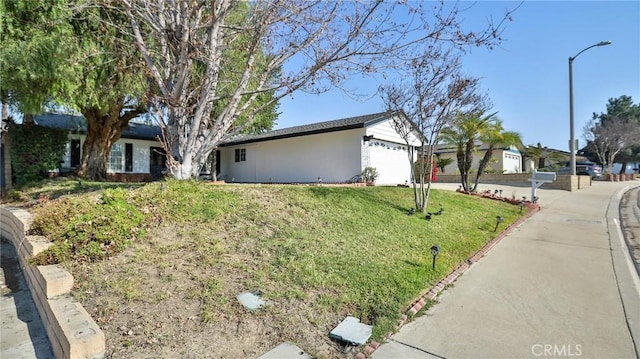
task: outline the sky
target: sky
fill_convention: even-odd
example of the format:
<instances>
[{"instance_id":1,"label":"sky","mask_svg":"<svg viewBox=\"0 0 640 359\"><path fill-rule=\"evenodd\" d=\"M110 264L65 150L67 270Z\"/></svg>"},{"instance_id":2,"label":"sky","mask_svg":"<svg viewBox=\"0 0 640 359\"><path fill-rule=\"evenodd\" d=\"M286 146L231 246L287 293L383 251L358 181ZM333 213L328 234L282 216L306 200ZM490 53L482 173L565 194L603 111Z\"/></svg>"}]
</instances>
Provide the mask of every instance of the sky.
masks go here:
<instances>
[{"instance_id":1,"label":"sky","mask_svg":"<svg viewBox=\"0 0 640 359\"><path fill-rule=\"evenodd\" d=\"M487 93L506 130L520 132L526 145L538 144L551 148L568 151L570 134L569 119L569 59L585 48L601 41L612 41L611 45L592 48L577 56L573 63L573 84L575 137L584 146L583 129L594 113L606 112L606 105L609 99L625 95L631 96L635 104L640 102L640 1L525 1L513 14L502 35L505 40L501 46L493 50L475 49L464 57L463 70L465 74L480 78L482 87ZM318 95L299 93L281 100L279 109L280 113L275 129L385 111L381 98L375 95L376 85L370 81L352 80L348 87L373 95L365 100L357 100L337 89ZM521 2L499 1L478 1L463 15L466 27L481 26L487 17L501 18L505 10L517 7ZM462 5L472 5L463 1Z\"/></svg>"}]
</instances>

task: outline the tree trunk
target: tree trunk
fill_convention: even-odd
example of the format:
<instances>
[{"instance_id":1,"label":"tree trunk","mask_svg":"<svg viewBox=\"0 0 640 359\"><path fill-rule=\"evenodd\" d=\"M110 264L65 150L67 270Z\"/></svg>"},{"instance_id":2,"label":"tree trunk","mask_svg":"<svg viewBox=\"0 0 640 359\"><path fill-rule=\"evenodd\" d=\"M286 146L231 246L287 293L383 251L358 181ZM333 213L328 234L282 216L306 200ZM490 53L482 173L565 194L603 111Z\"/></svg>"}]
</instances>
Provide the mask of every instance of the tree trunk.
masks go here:
<instances>
[{"instance_id":1,"label":"tree trunk","mask_svg":"<svg viewBox=\"0 0 640 359\"><path fill-rule=\"evenodd\" d=\"M34 123L34 115L32 114L24 114L23 119L23 124L28 125L33 125Z\"/></svg>"},{"instance_id":2,"label":"tree trunk","mask_svg":"<svg viewBox=\"0 0 640 359\"><path fill-rule=\"evenodd\" d=\"M621 164L621 168L619 172L619 174L625 174L627 165L628 165L628 161L622 161Z\"/></svg>"},{"instance_id":3,"label":"tree trunk","mask_svg":"<svg viewBox=\"0 0 640 359\"><path fill-rule=\"evenodd\" d=\"M456 152L456 156L458 165L458 169L460 173L461 179L461 184L464 190L464 191L468 191L468 189L466 185L466 179L465 170L466 163L464 153L462 149L461 149Z\"/></svg>"},{"instance_id":4,"label":"tree trunk","mask_svg":"<svg viewBox=\"0 0 640 359\"><path fill-rule=\"evenodd\" d=\"M490 145L478 166L478 171L476 174L474 185L472 192L476 191L478 186L479 180L481 176L488 164L492 156L493 149L493 145Z\"/></svg>"},{"instance_id":5,"label":"tree trunk","mask_svg":"<svg viewBox=\"0 0 640 359\"><path fill-rule=\"evenodd\" d=\"M215 148L212 152L211 159L212 157L211 164L211 173L212 177L211 178L212 182L216 182L217 180L217 163L218 159L217 156L217 148Z\"/></svg>"},{"instance_id":6,"label":"tree trunk","mask_svg":"<svg viewBox=\"0 0 640 359\"><path fill-rule=\"evenodd\" d=\"M473 152L475 148L475 144L473 140L469 140L466 144L464 153L458 154L458 160L459 162L462 155L462 164L461 175L462 183L464 190L470 192L469 172L471 168L473 157Z\"/></svg>"},{"instance_id":7,"label":"tree trunk","mask_svg":"<svg viewBox=\"0 0 640 359\"><path fill-rule=\"evenodd\" d=\"M0 104L2 107L2 111L0 120L2 121L6 121L8 118L8 107L6 99L2 99L2 103Z\"/></svg>"},{"instance_id":8,"label":"tree trunk","mask_svg":"<svg viewBox=\"0 0 640 359\"><path fill-rule=\"evenodd\" d=\"M122 131L128 124L131 119L141 113L141 109L125 113L124 115L120 115L122 108L118 107L103 115L97 108L91 108L83 109L82 112L87 121L87 135L83 145L81 162L77 172L78 176L89 180L100 181L106 180L107 168L107 164L112 145L120 138Z\"/></svg>"},{"instance_id":9,"label":"tree trunk","mask_svg":"<svg viewBox=\"0 0 640 359\"><path fill-rule=\"evenodd\" d=\"M185 156L181 162L174 157L172 158L168 158L167 164L168 170L172 177L179 180L187 180L197 178L199 172L200 166L193 164L191 156Z\"/></svg>"}]
</instances>

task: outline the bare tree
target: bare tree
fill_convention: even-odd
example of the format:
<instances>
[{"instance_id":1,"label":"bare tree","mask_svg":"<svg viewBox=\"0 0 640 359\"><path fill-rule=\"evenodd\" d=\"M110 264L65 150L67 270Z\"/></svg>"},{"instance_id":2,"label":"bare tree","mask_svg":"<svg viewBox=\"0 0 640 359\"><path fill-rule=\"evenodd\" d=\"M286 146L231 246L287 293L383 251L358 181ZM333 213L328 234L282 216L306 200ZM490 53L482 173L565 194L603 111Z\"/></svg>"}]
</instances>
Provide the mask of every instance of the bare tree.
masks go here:
<instances>
[{"instance_id":1,"label":"bare tree","mask_svg":"<svg viewBox=\"0 0 640 359\"><path fill-rule=\"evenodd\" d=\"M273 102L297 90L319 93L340 85L353 75L378 73L382 70L404 66L414 50L423 46L426 40L449 43L454 46L495 46L501 42L500 34L504 24L510 17L509 11L496 23L490 22L480 31L464 30L459 20L462 9L455 3L442 2L435 6L431 3L399 1L395 3L383 1L267 0L252 1L248 15L240 19L232 18L234 8L243 2L236 0L195 1L191 0L120 0L129 16L133 30L132 39L146 61L148 69L160 90L156 105L164 127L164 143L169 153L168 162L169 171L176 179L195 177L211 151L227 138L242 130L242 126L233 126L239 116L250 118L264 106L252 106L259 94L268 91L274 91ZM242 43L244 67L235 67L237 81L226 82L229 77L221 72L227 59L225 52L231 44ZM213 108L220 100L226 103L225 109L214 114ZM398 16L404 16L408 21L398 22Z\"/></svg>"},{"instance_id":2,"label":"bare tree","mask_svg":"<svg viewBox=\"0 0 640 359\"><path fill-rule=\"evenodd\" d=\"M408 121L403 121L401 117L394 118L394 126L411 150L407 156L412 168L412 179L416 209L423 212L427 209L432 180L434 153L435 147L438 143L442 129L451 125L459 113L481 111L488 107L487 98L480 92L478 79L462 76L460 53L452 49L445 50L440 46L434 44L427 47L421 55L413 60L410 74L407 81L381 88L383 99L388 109L403 110ZM416 152L416 139L419 145ZM425 177L427 181L425 188ZM413 135L417 132L418 136Z\"/></svg>"},{"instance_id":3,"label":"bare tree","mask_svg":"<svg viewBox=\"0 0 640 359\"><path fill-rule=\"evenodd\" d=\"M612 169L615 157L622 151L632 146L640 140L640 130L635 122L620 118L608 118L606 122L602 121L597 121L595 116L591 121L586 124L583 129L583 136L588 143L587 148L595 152L603 167L606 167L608 173L612 173Z\"/></svg>"}]
</instances>

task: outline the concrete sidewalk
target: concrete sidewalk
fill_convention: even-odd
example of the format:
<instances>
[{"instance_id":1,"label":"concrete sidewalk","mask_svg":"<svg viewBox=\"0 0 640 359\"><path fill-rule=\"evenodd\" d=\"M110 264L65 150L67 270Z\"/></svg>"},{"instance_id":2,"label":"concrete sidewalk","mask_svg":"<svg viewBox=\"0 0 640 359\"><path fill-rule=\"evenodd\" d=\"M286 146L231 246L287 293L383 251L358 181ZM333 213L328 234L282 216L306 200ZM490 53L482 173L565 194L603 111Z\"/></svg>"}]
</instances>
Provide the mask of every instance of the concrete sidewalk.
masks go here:
<instances>
[{"instance_id":1,"label":"concrete sidewalk","mask_svg":"<svg viewBox=\"0 0 640 359\"><path fill-rule=\"evenodd\" d=\"M541 211L508 235L439 297L439 301L425 315L402 327L400 331L373 353L372 358L532 358L565 357L598 358L637 358L640 341L640 282L621 238L617 220L620 197L625 188L640 185L636 182L595 182L591 188L573 192L538 189ZM503 189L503 196L530 197L530 188L486 185L479 189ZM456 189L456 184L435 184L435 188Z\"/></svg>"},{"instance_id":2,"label":"concrete sidewalk","mask_svg":"<svg viewBox=\"0 0 640 359\"><path fill-rule=\"evenodd\" d=\"M1 240L0 246L0 358L25 359L55 359L49 340L18 262L15 249L11 243Z\"/></svg>"}]
</instances>

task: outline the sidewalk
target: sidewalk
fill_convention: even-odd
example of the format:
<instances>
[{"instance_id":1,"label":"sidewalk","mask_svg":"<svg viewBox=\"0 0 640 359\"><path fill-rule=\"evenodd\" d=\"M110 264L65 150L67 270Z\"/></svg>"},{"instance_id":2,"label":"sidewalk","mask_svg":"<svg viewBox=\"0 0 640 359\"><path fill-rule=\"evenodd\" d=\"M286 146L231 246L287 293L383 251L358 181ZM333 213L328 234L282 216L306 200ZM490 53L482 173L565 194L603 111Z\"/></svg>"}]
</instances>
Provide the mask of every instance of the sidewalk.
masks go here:
<instances>
[{"instance_id":1,"label":"sidewalk","mask_svg":"<svg viewBox=\"0 0 640 359\"><path fill-rule=\"evenodd\" d=\"M0 246L1 261L0 280L0 358L25 359L37 358L42 359L53 359L54 357L48 338L17 260L15 249L9 242L1 241Z\"/></svg>"},{"instance_id":2,"label":"sidewalk","mask_svg":"<svg viewBox=\"0 0 640 359\"><path fill-rule=\"evenodd\" d=\"M591 188L573 192L538 189L541 210L500 242L438 298L439 302L420 317L405 326L372 354L372 358L540 358L557 357L606 358L638 358L637 350L640 344L640 281L623 250L617 220L620 190L640 184L635 182L595 182ZM530 197L530 188L493 185L483 185L480 189L503 189L503 196ZM436 184L434 188L455 189L457 184Z\"/></svg>"}]
</instances>

